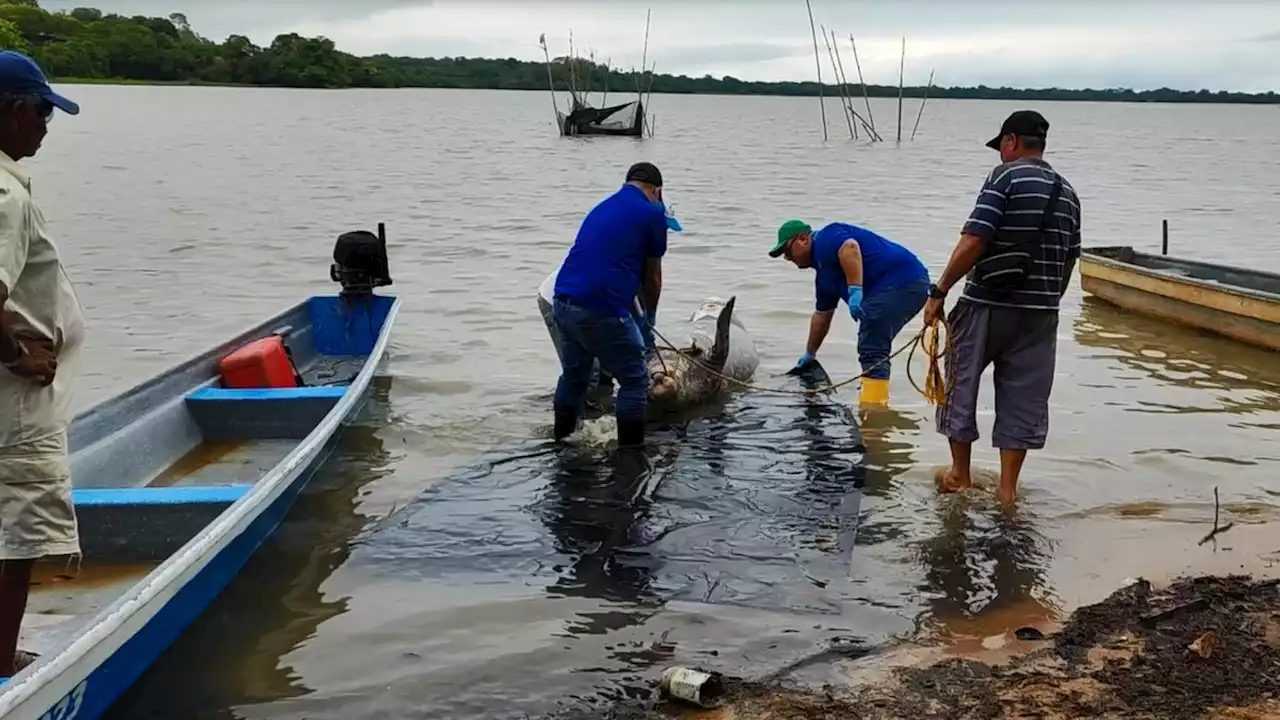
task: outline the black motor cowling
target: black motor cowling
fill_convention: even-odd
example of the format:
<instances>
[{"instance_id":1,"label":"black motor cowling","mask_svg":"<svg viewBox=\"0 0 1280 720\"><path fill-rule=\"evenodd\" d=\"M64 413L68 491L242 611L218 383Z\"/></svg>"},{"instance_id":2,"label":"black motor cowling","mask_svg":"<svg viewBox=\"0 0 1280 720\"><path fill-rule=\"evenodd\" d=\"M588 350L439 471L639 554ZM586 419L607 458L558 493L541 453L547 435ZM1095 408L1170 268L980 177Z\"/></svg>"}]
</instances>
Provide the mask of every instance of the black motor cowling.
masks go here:
<instances>
[{"instance_id":1,"label":"black motor cowling","mask_svg":"<svg viewBox=\"0 0 1280 720\"><path fill-rule=\"evenodd\" d=\"M335 244L333 256L334 262L330 270L331 279L342 284L341 297L370 296L374 288L391 285L386 247L385 226L379 222L377 235L364 230L347 232L340 235Z\"/></svg>"}]
</instances>

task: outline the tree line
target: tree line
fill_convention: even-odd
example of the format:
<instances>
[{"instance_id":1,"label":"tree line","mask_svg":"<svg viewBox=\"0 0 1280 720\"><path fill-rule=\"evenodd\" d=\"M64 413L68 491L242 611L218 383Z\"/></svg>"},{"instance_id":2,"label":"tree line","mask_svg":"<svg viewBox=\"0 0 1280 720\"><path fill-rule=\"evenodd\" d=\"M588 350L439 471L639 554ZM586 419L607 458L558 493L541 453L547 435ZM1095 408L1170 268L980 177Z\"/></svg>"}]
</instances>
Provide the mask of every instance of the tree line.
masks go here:
<instances>
[{"instance_id":1,"label":"tree line","mask_svg":"<svg viewBox=\"0 0 1280 720\"><path fill-rule=\"evenodd\" d=\"M548 89L548 63L513 59L393 57L385 53L361 58L338 50L327 37L306 38L294 33L278 35L269 46L259 47L241 34L216 43L197 34L180 12L166 17L124 16L86 7L64 12L48 12L34 0L0 0L0 48L18 50L33 56L50 77L66 80L245 85L310 88L397 87L537 90ZM795 96L838 95L837 86L812 82L759 82L723 77L659 74L643 77L579 59L557 57L549 64L557 90L574 86L626 96L642 85L656 93ZM902 94L915 99L927 95L942 99L977 99L1280 104L1280 96L1273 92L1255 94L1223 91L1040 88L978 87L907 87ZM868 85L865 90L870 97L898 97L897 86ZM859 85L847 88L856 97L864 91Z\"/></svg>"}]
</instances>

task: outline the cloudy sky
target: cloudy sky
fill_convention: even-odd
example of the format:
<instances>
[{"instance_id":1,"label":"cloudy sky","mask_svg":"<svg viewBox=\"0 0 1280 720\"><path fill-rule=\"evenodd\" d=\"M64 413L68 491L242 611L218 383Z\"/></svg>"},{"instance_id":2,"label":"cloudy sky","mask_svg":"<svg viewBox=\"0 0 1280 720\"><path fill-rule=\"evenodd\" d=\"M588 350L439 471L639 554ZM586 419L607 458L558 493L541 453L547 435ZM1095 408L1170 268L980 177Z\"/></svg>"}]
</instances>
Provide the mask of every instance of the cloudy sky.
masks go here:
<instances>
[{"instance_id":1,"label":"cloudy sky","mask_svg":"<svg viewBox=\"0 0 1280 720\"><path fill-rule=\"evenodd\" d=\"M848 73L854 75L848 37L854 35L868 82L896 85L901 37L907 37L906 71L908 84L924 84L932 68L940 85L1172 88L1256 91L1280 90L1280 0L1233 2L1120 0L1043 3L955 0L811 0L815 22L838 32ZM387 53L417 56L476 56L542 59L537 36L545 31L552 53L565 53L570 29L577 46L628 70L641 62L646 6L653 14L648 56L660 73L729 75L748 80L809 80L815 73L810 25L803 0L650 0L650 5L612 0L565 2L472 0L168 0L42 0L42 6L55 10L87 5L122 14L164 15L183 11L199 34L220 40L235 32L264 45L283 32L329 36L341 49L357 54Z\"/></svg>"}]
</instances>

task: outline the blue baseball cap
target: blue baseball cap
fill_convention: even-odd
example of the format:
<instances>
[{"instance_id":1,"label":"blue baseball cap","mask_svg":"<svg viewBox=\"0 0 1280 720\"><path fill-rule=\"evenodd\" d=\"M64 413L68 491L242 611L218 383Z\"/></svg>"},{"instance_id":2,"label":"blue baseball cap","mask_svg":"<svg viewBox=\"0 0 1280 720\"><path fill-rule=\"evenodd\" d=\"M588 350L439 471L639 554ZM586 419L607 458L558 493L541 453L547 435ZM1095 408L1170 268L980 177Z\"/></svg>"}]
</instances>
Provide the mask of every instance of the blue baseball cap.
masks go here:
<instances>
[{"instance_id":1,"label":"blue baseball cap","mask_svg":"<svg viewBox=\"0 0 1280 720\"><path fill-rule=\"evenodd\" d=\"M15 51L0 51L0 94L23 95L34 95L46 100L62 111L70 115L77 115L80 110L78 104L60 95L52 90L43 71L30 57Z\"/></svg>"}]
</instances>

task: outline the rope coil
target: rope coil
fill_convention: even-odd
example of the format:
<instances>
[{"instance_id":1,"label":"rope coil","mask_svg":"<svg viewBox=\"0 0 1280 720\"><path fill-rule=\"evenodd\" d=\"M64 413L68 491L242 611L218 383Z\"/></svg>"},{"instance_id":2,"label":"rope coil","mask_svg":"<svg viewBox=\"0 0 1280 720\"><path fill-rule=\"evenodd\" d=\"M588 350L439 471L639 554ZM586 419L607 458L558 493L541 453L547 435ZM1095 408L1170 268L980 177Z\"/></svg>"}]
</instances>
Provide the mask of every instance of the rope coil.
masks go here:
<instances>
[{"instance_id":1,"label":"rope coil","mask_svg":"<svg viewBox=\"0 0 1280 720\"><path fill-rule=\"evenodd\" d=\"M913 387L932 405L941 407L946 404L954 388L953 378L945 376L942 360L948 368L954 367L954 349L951 342L951 332L946 319L942 318L934 325L925 327L910 340L886 357L861 373L846 380L821 387L798 390L782 388L767 388L733 378L713 369L686 351L678 348L655 328L649 326L657 338L664 344L666 349L682 355L691 363L705 372L751 391L788 395L809 396L828 393L868 377L870 373L888 363L903 352L909 351L907 362L907 376ZM925 381L923 388L916 382L911 369L911 361L918 347L925 354L927 365ZM666 372L666 363L658 355Z\"/></svg>"}]
</instances>

